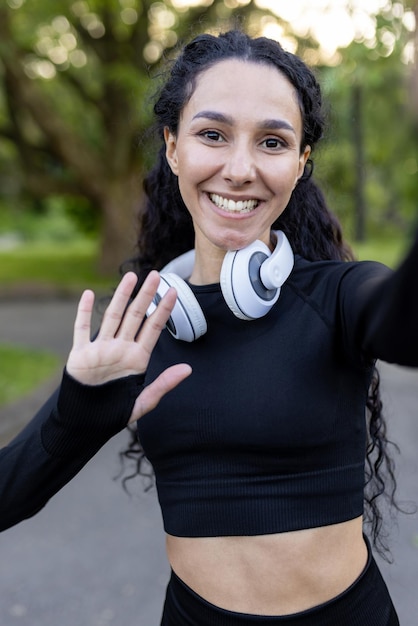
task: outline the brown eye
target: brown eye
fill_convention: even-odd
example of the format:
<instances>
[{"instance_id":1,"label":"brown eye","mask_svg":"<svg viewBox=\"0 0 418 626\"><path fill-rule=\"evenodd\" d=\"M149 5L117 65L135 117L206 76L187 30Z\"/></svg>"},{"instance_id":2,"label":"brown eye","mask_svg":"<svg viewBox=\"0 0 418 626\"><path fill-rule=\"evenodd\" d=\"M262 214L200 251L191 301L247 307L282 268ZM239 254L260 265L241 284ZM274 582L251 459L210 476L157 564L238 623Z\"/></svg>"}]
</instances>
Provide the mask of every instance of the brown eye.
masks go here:
<instances>
[{"instance_id":1,"label":"brown eye","mask_svg":"<svg viewBox=\"0 0 418 626\"><path fill-rule=\"evenodd\" d=\"M263 144L266 148L274 150L285 146L286 145L284 141L279 139L280 138L272 138L274 137L264 140Z\"/></svg>"},{"instance_id":2,"label":"brown eye","mask_svg":"<svg viewBox=\"0 0 418 626\"><path fill-rule=\"evenodd\" d=\"M200 135L209 140L213 142L219 142L223 141L223 138L221 134L217 131L211 130L207 130L209 131L203 131Z\"/></svg>"}]
</instances>

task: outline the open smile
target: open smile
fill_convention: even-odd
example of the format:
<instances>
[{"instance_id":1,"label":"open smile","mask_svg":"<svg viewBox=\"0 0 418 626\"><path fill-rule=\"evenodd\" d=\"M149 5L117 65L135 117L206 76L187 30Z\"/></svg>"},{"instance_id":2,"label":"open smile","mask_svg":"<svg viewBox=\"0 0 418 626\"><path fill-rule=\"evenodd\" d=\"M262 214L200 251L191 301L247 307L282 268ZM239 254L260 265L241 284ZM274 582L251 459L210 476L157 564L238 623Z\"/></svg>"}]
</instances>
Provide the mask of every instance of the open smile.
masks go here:
<instances>
[{"instance_id":1,"label":"open smile","mask_svg":"<svg viewBox=\"0 0 418 626\"><path fill-rule=\"evenodd\" d=\"M217 194L213 193L209 195L210 200L219 208L225 211L232 213L248 213L256 209L260 202L259 200L255 199L251 199L235 201L231 199L225 198Z\"/></svg>"}]
</instances>

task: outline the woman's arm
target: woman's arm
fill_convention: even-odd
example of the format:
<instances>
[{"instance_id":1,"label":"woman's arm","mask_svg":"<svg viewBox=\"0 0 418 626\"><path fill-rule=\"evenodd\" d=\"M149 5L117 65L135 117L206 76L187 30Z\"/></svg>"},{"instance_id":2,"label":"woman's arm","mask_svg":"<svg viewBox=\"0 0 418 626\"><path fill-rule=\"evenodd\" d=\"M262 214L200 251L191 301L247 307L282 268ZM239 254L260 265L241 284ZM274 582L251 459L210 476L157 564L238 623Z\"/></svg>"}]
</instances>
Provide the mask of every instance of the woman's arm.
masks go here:
<instances>
[{"instance_id":1,"label":"woman's arm","mask_svg":"<svg viewBox=\"0 0 418 626\"><path fill-rule=\"evenodd\" d=\"M152 272L136 297L128 307L129 298L136 283L136 274L130 273L123 277L104 316L100 330L95 340L91 341L91 318L94 296L91 291L85 291L80 300L74 330L74 340L60 388L51 397L32 420L11 443L0 451L0 531L5 529L38 512L55 493L71 480L102 446L130 422L134 421L156 406L161 398L191 373L189 365L180 364L167 369L151 384L144 388L143 381L149 358L175 302L176 295L174 290L162 300L154 314L145 320L145 314L159 283L158 273Z\"/></svg>"},{"instance_id":2,"label":"woman's arm","mask_svg":"<svg viewBox=\"0 0 418 626\"><path fill-rule=\"evenodd\" d=\"M393 271L374 263L367 263L354 264L344 279L343 313L347 327L354 330L354 342L361 347L364 355L407 366L418 366L418 235L410 251L397 271Z\"/></svg>"}]
</instances>

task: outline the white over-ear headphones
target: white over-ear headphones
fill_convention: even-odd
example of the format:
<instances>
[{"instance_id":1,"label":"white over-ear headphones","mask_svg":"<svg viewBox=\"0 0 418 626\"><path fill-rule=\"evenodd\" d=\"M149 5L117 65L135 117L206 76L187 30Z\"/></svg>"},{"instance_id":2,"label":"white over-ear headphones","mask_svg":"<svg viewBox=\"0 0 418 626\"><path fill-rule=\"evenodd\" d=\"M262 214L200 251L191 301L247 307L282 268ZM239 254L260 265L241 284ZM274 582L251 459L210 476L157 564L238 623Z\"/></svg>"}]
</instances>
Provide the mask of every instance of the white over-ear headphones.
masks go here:
<instances>
[{"instance_id":1,"label":"white over-ear headphones","mask_svg":"<svg viewBox=\"0 0 418 626\"><path fill-rule=\"evenodd\" d=\"M282 231L274 231L277 241L273 254L264 243L258 240L241 250L227 252L222 265L220 281L223 296L227 304L236 317L245 320L252 320L265 316L278 299L280 294L280 289L292 271L294 260L293 252L288 240ZM160 271L160 284L153 302L146 313L151 314L160 300L171 286L177 290L177 300L167 324L167 328L176 339L192 342L207 332L207 325L203 312L194 294L185 281L190 277L193 269L195 254L193 249L172 261Z\"/></svg>"}]
</instances>

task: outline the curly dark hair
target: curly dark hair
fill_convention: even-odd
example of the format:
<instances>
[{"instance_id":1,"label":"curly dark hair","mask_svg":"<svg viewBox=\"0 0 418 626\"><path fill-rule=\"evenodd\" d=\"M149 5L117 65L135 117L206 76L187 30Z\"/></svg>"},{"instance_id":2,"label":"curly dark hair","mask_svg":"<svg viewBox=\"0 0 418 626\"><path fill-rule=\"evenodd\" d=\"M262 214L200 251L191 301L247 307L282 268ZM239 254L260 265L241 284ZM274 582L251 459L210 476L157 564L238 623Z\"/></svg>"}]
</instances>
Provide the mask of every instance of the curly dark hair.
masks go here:
<instances>
[{"instance_id":1,"label":"curly dark hair","mask_svg":"<svg viewBox=\"0 0 418 626\"><path fill-rule=\"evenodd\" d=\"M155 130L160 146L154 166L144 180L146 203L139 217L138 256L128 263L138 275L140 286L151 269L160 269L172 259L194 246L194 232L191 219L180 193L177 178L171 171L165 156L164 127L176 134L182 110L192 95L199 75L217 63L226 59L235 59L273 66L291 82L295 89L303 122L301 150L308 146L313 150L323 135L325 123L320 86L314 74L299 57L283 49L279 43L264 37L252 38L240 30L233 30L216 36L203 33L186 45L174 61L159 92L154 108L156 120ZM271 227L285 232L291 243L294 251L309 260L354 260L353 254L344 240L338 219L328 208L324 195L312 176L313 164L310 158L285 210ZM365 498L365 521L370 527L374 545L383 556L389 552L381 532L383 517L378 506L381 496L388 498L392 505L397 508L395 497L396 483L392 460L388 450L389 445L380 397L378 372L375 368L367 404L368 438L366 453ZM140 473L144 455L134 433L132 444L124 455L137 461L134 474Z\"/></svg>"}]
</instances>

